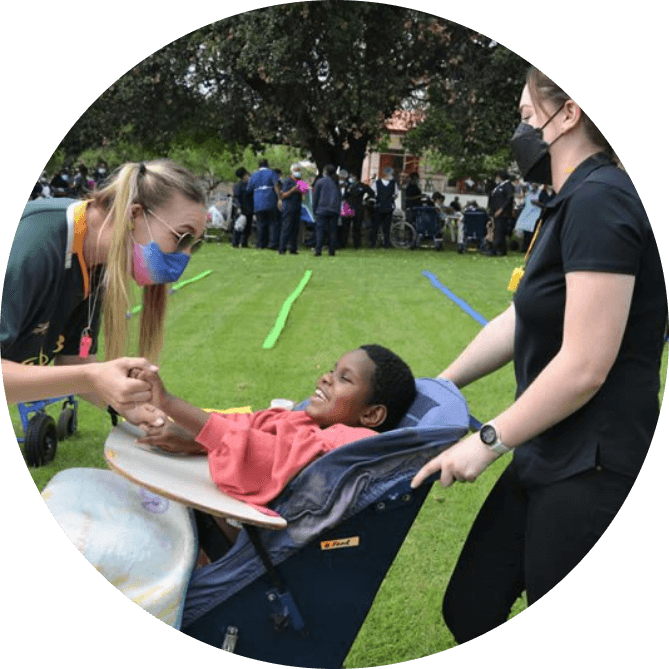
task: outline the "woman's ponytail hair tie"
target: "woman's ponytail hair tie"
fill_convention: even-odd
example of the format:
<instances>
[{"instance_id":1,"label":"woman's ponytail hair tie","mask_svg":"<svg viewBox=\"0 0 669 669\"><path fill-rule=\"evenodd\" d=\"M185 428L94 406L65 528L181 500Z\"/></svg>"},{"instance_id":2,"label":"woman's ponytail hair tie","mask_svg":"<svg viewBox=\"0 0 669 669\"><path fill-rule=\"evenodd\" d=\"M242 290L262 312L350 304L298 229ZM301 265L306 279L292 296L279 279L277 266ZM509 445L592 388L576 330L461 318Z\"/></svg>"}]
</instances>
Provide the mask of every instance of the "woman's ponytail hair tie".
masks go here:
<instances>
[{"instance_id":1,"label":"woman's ponytail hair tie","mask_svg":"<svg viewBox=\"0 0 669 669\"><path fill-rule=\"evenodd\" d=\"M147 170L145 163L143 161L138 163L138 177L142 177L146 174Z\"/></svg>"}]
</instances>

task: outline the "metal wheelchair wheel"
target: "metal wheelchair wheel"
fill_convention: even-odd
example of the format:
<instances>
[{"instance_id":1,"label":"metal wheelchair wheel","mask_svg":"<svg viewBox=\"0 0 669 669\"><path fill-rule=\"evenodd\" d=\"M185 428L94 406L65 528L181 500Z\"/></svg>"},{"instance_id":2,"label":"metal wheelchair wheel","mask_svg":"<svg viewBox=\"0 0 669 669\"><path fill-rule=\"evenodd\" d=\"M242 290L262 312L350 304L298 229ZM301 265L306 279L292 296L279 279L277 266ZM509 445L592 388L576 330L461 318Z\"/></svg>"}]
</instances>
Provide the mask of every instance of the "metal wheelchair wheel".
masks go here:
<instances>
[{"instance_id":1,"label":"metal wheelchair wheel","mask_svg":"<svg viewBox=\"0 0 669 669\"><path fill-rule=\"evenodd\" d=\"M29 466L38 467L52 462L55 457L58 442L55 422L53 418L45 413L40 412L33 417L29 423L24 444L26 461Z\"/></svg>"},{"instance_id":2,"label":"metal wheelchair wheel","mask_svg":"<svg viewBox=\"0 0 669 669\"><path fill-rule=\"evenodd\" d=\"M391 243L397 248L411 248L414 244L416 237L416 231L413 225L403 220L397 220L392 223L390 234Z\"/></svg>"}]
</instances>

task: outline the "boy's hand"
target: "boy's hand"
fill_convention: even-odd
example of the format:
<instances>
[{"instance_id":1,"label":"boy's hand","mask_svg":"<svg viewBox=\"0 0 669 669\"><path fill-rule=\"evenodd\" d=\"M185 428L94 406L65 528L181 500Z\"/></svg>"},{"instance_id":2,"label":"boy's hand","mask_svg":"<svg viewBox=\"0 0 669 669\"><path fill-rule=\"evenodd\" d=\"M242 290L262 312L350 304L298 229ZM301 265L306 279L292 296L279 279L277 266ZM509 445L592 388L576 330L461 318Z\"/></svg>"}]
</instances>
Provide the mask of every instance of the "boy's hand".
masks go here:
<instances>
[{"instance_id":1,"label":"boy's hand","mask_svg":"<svg viewBox=\"0 0 669 669\"><path fill-rule=\"evenodd\" d=\"M190 432L170 421L166 421L163 426L145 429L146 436L137 440L138 443L155 446L169 453L194 455L206 453L206 450L195 441L193 436Z\"/></svg>"},{"instance_id":2,"label":"boy's hand","mask_svg":"<svg viewBox=\"0 0 669 669\"><path fill-rule=\"evenodd\" d=\"M168 396L168 394L162 381L157 372L144 369L133 368L129 373L130 377L143 381L149 384L151 388L151 398L148 402L159 409L164 410Z\"/></svg>"}]
</instances>

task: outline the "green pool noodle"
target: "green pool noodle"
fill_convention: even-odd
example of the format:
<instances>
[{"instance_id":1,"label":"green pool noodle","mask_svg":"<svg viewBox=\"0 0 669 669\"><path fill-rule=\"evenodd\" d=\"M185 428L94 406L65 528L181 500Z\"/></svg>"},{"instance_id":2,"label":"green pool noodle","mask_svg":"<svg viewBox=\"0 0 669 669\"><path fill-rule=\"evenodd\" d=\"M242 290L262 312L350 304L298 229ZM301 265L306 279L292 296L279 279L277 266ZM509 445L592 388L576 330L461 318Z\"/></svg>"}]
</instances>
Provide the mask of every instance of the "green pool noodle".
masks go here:
<instances>
[{"instance_id":1,"label":"green pool noodle","mask_svg":"<svg viewBox=\"0 0 669 669\"><path fill-rule=\"evenodd\" d=\"M297 287L284 302L277 319L273 327L262 346L263 349L270 349L275 345L278 338L286 323L289 312L293 304L302 292L309 280L312 274L312 270L307 270L304 276Z\"/></svg>"},{"instance_id":2,"label":"green pool noodle","mask_svg":"<svg viewBox=\"0 0 669 669\"><path fill-rule=\"evenodd\" d=\"M190 279L182 281L176 284L170 289L168 294L172 294L177 290L185 286L208 276L214 270L207 270ZM140 313L144 305L138 305L133 307L132 311L125 315L128 317Z\"/></svg>"}]
</instances>

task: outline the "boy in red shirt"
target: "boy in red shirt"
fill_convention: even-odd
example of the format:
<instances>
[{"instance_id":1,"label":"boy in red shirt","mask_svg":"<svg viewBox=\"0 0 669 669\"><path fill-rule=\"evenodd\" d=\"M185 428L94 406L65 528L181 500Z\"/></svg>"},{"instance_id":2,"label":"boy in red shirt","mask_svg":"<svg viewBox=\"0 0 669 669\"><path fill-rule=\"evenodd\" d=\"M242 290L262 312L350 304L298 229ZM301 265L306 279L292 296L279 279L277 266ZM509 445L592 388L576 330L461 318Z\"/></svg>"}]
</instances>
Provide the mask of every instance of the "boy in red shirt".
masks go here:
<instances>
[{"instance_id":1,"label":"boy in red shirt","mask_svg":"<svg viewBox=\"0 0 669 669\"><path fill-rule=\"evenodd\" d=\"M215 483L223 492L248 503L264 505L276 497L290 480L310 462L339 446L395 428L412 403L416 394L415 381L410 369L396 354L379 345L365 345L342 356L331 371L321 377L304 411L288 411L281 409L271 409L250 414L228 414L208 413L168 393L158 375L150 372L141 372L138 377L151 383L153 391L152 404L173 419L175 424L153 429L140 442L174 452L208 454L210 472Z\"/></svg>"}]
</instances>

